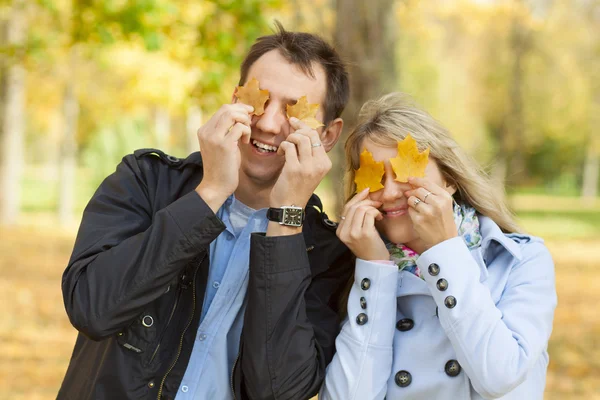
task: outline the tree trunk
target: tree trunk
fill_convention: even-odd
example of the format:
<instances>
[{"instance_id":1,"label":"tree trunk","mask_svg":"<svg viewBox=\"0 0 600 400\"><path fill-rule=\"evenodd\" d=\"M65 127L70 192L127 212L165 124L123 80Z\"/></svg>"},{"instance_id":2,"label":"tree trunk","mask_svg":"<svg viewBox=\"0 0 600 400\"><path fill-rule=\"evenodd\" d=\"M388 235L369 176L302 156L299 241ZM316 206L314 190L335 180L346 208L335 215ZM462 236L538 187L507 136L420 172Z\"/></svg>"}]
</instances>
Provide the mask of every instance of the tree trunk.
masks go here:
<instances>
[{"instance_id":1,"label":"tree trunk","mask_svg":"<svg viewBox=\"0 0 600 400\"><path fill-rule=\"evenodd\" d=\"M202 126L202 112L201 108L195 105L188 106L186 124L187 149L187 153L190 154L199 150L199 144L197 134L198 129Z\"/></svg>"},{"instance_id":2,"label":"tree trunk","mask_svg":"<svg viewBox=\"0 0 600 400\"><path fill-rule=\"evenodd\" d=\"M0 174L0 223L9 225L17 222L20 205L20 185L23 167L25 118L25 90L26 70L18 60L10 60L3 59L1 69L2 85L1 83L2 127L1 138L2 152ZM8 46L18 48L24 44L26 33L26 22L24 12L24 4L20 1L14 1L8 16L2 20L2 42Z\"/></svg>"},{"instance_id":3,"label":"tree trunk","mask_svg":"<svg viewBox=\"0 0 600 400\"><path fill-rule=\"evenodd\" d=\"M395 55L395 47L397 31L397 22L395 21L394 0L382 0L374 2L366 2L362 0L337 0L337 18L334 39L337 49L342 57L348 64L350 76L350 100L343 115L344 121L344 134L330 154L334 166L329 174L330 182L334 183L333 188L335 199L332 209L339 213L344 202L342 186L345 160L343 150L345 139L356 123L358 112L365 101L378 97L385 93L397 90L397 73Z\"/></svg>"},{"instance_id":4,"label":"tree trunk","mask_svg":"<svg viewBox=\"0 0 600 400\"><path fill-rule=\"evenodd\" d=\"M76 97L73 76L69 76L65 90L63 103L64 123L64 135L62 141L60 152L59 202L58 205L59 221L62 226L68 226L73 220L73 215L75 199L76 160L77 146L76 138L79 113L79 104ZM73 71L74 63L72 62L71 66Z\"/></svg>"}]
</instances>

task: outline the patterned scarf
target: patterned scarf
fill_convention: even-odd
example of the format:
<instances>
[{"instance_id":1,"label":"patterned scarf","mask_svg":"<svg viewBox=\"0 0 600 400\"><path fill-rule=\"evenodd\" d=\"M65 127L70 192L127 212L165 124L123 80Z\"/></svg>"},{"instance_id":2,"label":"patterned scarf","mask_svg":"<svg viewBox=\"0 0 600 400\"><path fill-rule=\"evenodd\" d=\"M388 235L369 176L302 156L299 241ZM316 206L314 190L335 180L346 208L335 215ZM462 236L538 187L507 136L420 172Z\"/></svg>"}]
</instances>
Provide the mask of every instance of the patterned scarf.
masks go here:
<instances>
[{"instance_id":1,"label":"patterned scarf","mask_svg":"<svg viewBox=\"0 0 600 400\"><path fill-rule=\"evenodd\" d=\"M463 239L470 250L480 246L482 238L481 235L479 221L474 208L468 205L459 205L455 200L453 209L454 213L454 219L457 227L458 233ZM388 243L387 247L390 254L390 260L397 264L399 270L406 270L423 279L421 272L416 263L419 256L416 252L403 244Z\"/></svg>"}]
</instances>

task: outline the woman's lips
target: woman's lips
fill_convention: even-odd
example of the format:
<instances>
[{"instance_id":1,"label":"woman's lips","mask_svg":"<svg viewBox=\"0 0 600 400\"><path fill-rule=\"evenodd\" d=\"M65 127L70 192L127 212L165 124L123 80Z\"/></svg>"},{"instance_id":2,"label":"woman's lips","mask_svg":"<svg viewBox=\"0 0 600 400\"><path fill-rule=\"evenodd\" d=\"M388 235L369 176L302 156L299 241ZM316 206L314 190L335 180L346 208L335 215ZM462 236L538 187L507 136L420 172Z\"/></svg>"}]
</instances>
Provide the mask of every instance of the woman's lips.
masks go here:
<instances>
[{"instance_id":1,"label":"woman's lips","mask_svg":"<svg viewBox=\"0 0 600 400\"><path fill-rule=\"evenodd\" d=\"M387 209L383 209L383 213L384 218L395 218L406 215L408 211L406 205L405 207L391 208Z\"/></svg>"}]
</instances>

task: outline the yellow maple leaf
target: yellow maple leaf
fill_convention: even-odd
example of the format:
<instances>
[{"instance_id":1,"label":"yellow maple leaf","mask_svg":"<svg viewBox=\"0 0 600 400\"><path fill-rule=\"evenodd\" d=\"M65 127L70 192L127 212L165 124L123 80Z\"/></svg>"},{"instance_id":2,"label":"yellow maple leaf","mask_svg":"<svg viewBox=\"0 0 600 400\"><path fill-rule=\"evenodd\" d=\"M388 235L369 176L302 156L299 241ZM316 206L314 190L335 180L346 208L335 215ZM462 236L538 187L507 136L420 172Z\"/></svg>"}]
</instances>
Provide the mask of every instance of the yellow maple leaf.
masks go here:
<instances>
[{"instance_id":1,"label":"yellow maple leaf","mask_svg":"<svg viewBox=\"0 0 600 400\"><path fill-rule=\"evenodd\" d=\"M396 176L395 180L399 182L408 182L408 177L424 177L430 149L428 148L419 154L416 141L408 134L404 140L398 142L398 156L389 160Z\"/></svg>"},{"instance_id":2,"label":"yellow maple leaf","mask_svg":"<svg viewBox=\"0 0 600 400\"><path fill-rule=\"evenodd\" d=\"M254 107L254 114L258 116L264 114L264 106L266 102L269 98L269 90L259 90L259 81L253 77L251 80L247 82L245 86L237 86L236 89L235 96L243 103Z\"/></svg>"},{"instance_id":3,"label":"yellow maple leaf","mask_svg":"<svg viewBox=\"0 0 600 400\"><path fill-rule=\"evenodd\" d=\"M288 118L294 117L300 120L306 124L313 129L315 129L321 126L325 125L319 121L315 118L320 106L319 104L309 104L307 100L306 96L302 96L294 105L286 105L286 111Z\"/></svg>"},{"instance_id":4,"label":"yellow maple leaf","mask_svg":"<svg viewBox=\"0 0 600 400\"><path fill-rule=\"evenodd\" d=\"M374 192L383 188L381 181L384 174L384 162L376 162L373 157L372 153L365 149L360 155L360 166L358 170L355 170L355 177L354 181L357 187L357 194L368 187L370 192Z\"/></svg>"}]
</instances>

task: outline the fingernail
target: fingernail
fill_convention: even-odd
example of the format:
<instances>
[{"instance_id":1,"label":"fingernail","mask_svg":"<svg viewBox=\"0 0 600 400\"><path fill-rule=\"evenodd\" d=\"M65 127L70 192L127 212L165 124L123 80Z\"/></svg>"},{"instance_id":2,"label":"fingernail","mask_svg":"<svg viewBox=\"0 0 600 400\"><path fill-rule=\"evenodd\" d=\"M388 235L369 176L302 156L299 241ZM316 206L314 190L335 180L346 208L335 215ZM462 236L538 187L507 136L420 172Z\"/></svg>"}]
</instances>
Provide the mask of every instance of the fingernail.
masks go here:
<instances>
[{"instance_id":1,"label":"fingernail","mask_svg":"<svg viewBox=\"0 0 600 400\"><path fill-rule=\"evenodd\" d=\"M295 122L293 123L300 121L295 117L291 117L290 120L291 122Z\"/></svg>"}]
</instances>

